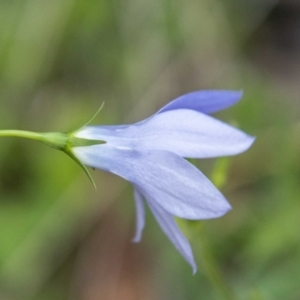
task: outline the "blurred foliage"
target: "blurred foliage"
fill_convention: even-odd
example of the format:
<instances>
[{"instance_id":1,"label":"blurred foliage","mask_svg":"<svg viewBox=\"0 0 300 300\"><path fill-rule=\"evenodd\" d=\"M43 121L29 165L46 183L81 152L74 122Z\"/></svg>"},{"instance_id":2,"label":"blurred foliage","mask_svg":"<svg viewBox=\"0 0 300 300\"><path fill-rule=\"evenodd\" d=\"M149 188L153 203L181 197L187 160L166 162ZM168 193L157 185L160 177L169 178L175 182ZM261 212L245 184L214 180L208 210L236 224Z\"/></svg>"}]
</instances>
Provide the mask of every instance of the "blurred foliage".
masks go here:
<instances>
[{"instance_id":1,"label":"blurred foliage","mask_svg":"<svg viewBox=\"0 0 300 300\"><path fill-rule=\"evenodd\" d=\"M299 215L300 139L299 70L299 33L295 22L300 22L298 1L194 0L113 1L53 0L1 0L0 6L0 127L40 131L66 131L81 125L105 102L97 121L102 124L113 124L140 120L180 94L199 89L243 89L244 97L240 104L216 115L257 137L254 147L240 156L227 159L193 161L208 177L212 178L232 204L233 210L222 218L203 222L178 222L192 243L199 270L193 277L189 267L167 239L149 214L143 241L138 245L130 243L134 226L134 208L129 184L110 174L98 171L93 173L97 186L96 192L81 170L67 156L30 141L2 138L0 142L0 300L51 299L223 299L299 299L300 256ZM287 50L283 37L288 37L290 42Z\"/></svg>"}]
</instances>

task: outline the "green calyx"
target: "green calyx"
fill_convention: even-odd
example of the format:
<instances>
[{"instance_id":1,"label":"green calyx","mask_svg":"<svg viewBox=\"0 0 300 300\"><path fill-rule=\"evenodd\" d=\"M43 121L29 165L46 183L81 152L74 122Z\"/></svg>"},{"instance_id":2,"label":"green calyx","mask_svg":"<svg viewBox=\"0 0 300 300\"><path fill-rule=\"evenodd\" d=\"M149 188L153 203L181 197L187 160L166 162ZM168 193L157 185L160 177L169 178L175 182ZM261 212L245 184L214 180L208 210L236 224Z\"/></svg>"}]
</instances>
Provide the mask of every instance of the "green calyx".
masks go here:
<instances>
[{"instance_id":1,"label":"green calyx","mask_svg":"<svg viewBox=\"0 0 300 300\"><path fill-rule=\"evenodd\" d=\"M34 140L39 141L53 148L66 152L70 151L73 147L80 147L89 146L106 143L105 141L97 140L93 140L75 137L74 138L74 133L62 133L58 132L42 133L28 131L16 130L0 130L0 137L18 137L30 139Z\"/></svg>"},{"instance_id":2,"label":"green calyx","mask_svg":"<svg viewBox=\"0 0 300 300\"><path fill-rule=\"evenodd\" d=\"M79 147L90 146L106 143L105 141L97 140L93 140L75 137L74 137L73 133L72 133L71 133L49 132L51 133L40 133L41 137L40 141L44 143L53 148L67 152L71 149L75 147ZM0 132L0 137L1 135L1 130Z\"/></svg>"},{"instance_id":3,"label":"green calyx","mask_svg":"<svg viewBox=\"0 0 300 300\"><path fill-rule=\"evenodd\" d=\"M91 175L86 167L74 154L72 150L72 148L76 147L80 147L91 146L106 143L105 141L97 140L93 140L75 137L72 132L69 134L56 132L52 132L50 133L46 133L42 134L42 138L43 138L42 142L56 149L60 150L64 152L76 162L83 170L86 174L96 190L96 186L94 181Z\"/></svg>"},{"instance_id":4,"label":"green calyx","mask_svg":"<svg viewBox=\"0 0 300 300\"><path fill-rule=\"evenodd\" d=\"M55 149L60 150L64 152L76 162L84 171L96 189L95 184L88 170L85 165L83 165L81 161L73 154L72 148L77 147L81 147L97 145L106 143L105 141L97 140L93 140L75 137L73 132L71 133L62 133L58 132L42 133L28 131L16 130L0 130L0 137L18 137L30 139L34 140L39 141Z\"/></svg>"}]
</instances>

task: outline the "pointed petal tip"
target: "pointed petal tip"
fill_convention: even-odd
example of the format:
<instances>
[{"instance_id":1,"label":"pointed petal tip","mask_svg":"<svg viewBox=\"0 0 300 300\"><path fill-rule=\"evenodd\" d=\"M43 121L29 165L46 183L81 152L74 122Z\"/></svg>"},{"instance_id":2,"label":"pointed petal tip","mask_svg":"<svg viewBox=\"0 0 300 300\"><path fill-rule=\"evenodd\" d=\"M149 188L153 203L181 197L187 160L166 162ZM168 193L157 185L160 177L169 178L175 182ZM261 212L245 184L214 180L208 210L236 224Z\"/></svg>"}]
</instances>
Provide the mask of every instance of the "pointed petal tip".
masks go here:
<instances>
[{"instance_id":1,"label":"pointed petal tip","mask_svg":"<svg viewBox=\"0 0 300 300\"><path fill-rule=\"evenodd\" d=\"M228 212L232 210L232 207L229 202L227 202L227 206L225 207L223 215L227 214Z\"/></svg>"},{"instance_id":2,"label":"pointed petal tip","mask_svg":"<svg viewBox=\"0 0 300 300\"><path fill-rule=\"evenodd\" d=\"M253 144L255 142L256 138L257 137L248 135L248 140L246 144L245 142L245 149L244 151L248 150Z\"/></svg>"},{"instance_id":3,"label":"pointed petal tip","mask_svg":"<svg viewBox=\"0 0 300 300\"><path fill-rule=\"evenodd\" d=\"M139 243L141 241L141 237L134 236L136 237L132 238L131 242L134 243Z\"/></svg>"},{"instance_id":4,"label":"pointed petal tip","mask_svg":"<svg viewBox=\"0 0 300 300\"><path fill-rule=\"evenodd\" d=\"M211 218L219 218L223 216L228 213L228 212L232 210L232 206L230 204L226 199L222 204L223 205L219 208L218 212L216 212L214 217Z\"/></svg>"},{"instance_id":5,"label":"pointed petal tip","mask_svg":"<svg viewBox=\"0 0 300 300\"><path fill-rule=\"evenodd\" d=\"M192 253L192 256L187 259L188 264L191 266L192 270L192 275L194 276L197 272L198 270L197 265L195 261L195 259Z\"/></svg>"},{"instance_id":6,"label":"pointed petal tip","mask_svg":"<svg viewBox=\"0 0 300 300\"><path fill-rule=\"evenodd\" d=\"M241 97L242 97L244 92L243 93L243 89L238 90L234 91Z\"/></svg>"},{"instance_id":7,"label":"pointed petal tip","mask_svg":"<svg viewBox=\"0 0 300 300\"><path fill-rule=\"evenodd\" d=\"M231 96L232 98L232 104L234 104L240 101L243 96L244 92L243 93L243 89L239 89L241 90L221 90L219 91L224 93L224 95Z\"/></svg>"},{"instance_id":8,"label":"pointed petal tip","mask_svg":"<svg viewBox=\"0 0 300 300\"><path fill-rule=\"evenodd\" d=\"M194 260L193 258L193 260L190 264L192 268L193 272L193 275L197 275L196 274L198 270L197 266Z\"/></svg>"},{"instance_id":9,"label":"pointed petal tip","mask_svg":"<svg viewBox=\"0 0 300 300\"><path fill-rule=\"evenodd\" d=\"M256 139L256 137L243 133L244 136L243 137L240 141L236 142L234 151L231 151L233 152L228 155L230 156L240 154L246 151L252 146ZM226 156L225 154L224 156Z\"/></svg>"}]
</instances>

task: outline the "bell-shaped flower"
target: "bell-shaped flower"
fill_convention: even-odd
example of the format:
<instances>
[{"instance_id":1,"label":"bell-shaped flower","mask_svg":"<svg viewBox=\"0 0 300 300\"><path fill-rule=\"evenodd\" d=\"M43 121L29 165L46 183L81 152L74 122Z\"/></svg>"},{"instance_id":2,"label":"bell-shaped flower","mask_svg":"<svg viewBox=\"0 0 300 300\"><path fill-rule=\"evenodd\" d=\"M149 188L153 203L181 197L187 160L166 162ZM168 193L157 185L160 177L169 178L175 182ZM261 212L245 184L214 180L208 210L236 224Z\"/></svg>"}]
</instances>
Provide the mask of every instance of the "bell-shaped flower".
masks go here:
<instances>
[{"instance_id":1,"label":"bell-shaped flower","mask_svg":"<svg viewBox=\"0 0 300 300\"><path fill-rule=\"evenodd\" d=\"M40 141L52 147L63 151L73 158L84 170L87 174L91 178L85 166L101 169L115 174L131 182L134 188L134 195L136 206L136 233L133 241L140 241L145 223L145 202L147 204L164 232L177 249L191 266L195 273L197 268L189 242L177 226L174 217L195 220L207 219L220 217L230 210L231 206L213 184L194 166L183 158L208 158L235 155L247 150L253 142L254 138L233 127L215 119L208 115L233 105L241 98L242 93L233 91L198 91L181 96L163 107L156 114L136 124L112 126L86 126L69 134L56 132L40 133L16 130L0 130L0 136L11 136L28 138Z\"/></svg>"},{"instance_id":2,"label":"bell-shaped flower","mask_svg":"<svg viewBox=\"0 0 300 300\"><path fill-rule=\"evenodd\" d=\"M241 96L241 92L227 91L200 91L184 95L174 100L165 106L152 116L136 124L115 126L87 126L82 128L73 135L77 138L105 142L97 145L73 147L72 151L79 161L88 166L110 172L122 177L132 183L134 187L134 195L136 206L137 224L134 242L140 241L145 223L145 201L162 229L177 249L192 267L195 273L197 268L189 242L179 229L173 217L195 220L215 218L222 216L232 208L220 192L216 188L196 167L183 158L208 158L235 155L248 149L253 142L254 138L233 127L215 119L207 114L223 109L237 102Z\"/></svg>"}]
</instances>

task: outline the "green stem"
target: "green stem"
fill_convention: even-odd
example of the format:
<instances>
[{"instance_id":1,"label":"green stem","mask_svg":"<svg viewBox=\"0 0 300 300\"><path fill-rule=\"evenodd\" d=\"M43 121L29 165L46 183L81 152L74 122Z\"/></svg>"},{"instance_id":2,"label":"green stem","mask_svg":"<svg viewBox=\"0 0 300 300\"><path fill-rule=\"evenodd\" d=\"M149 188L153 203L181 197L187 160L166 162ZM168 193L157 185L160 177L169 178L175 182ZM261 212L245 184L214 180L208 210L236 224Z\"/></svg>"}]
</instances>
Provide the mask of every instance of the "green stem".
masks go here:
<instances>
[{"instance_id":1,"label":"green stem","mask_svg":"<svg viewBox=\"0 0 300 300\"><path fill-rule=\"evenodd\" d=\"M19 130L0 130L0 137L16 137L25 138L41 142L53 148L65 151L67 145L68 139L69 139L67 134L57 132L43 133Z\"/></svg>"},{"instance_id":2,"label":"green stem","mask_svg":"<svg viewBox=\"0 0 300 300\"><path fill-rule=\"evenodd\" d=\"M24 138L31 139L35 140L40 141L42 137L42 134L40 133L33 132L29 131L17 130L0 130L0 136L3 137L19 137Z\"/></svg>"},{"instance_id":3,"label":"green stem","mask_svg":"<svg viewBox=\"0 0 300 300\"><path fill-rule=\"evenodd\" d=\"M204 222L199 223L194 223L197 227L195 228L194 235L197 235L197 238L200 242L196 244L198 248L197 251L201 260L203 268L203 272L213 287L218 296L218 299L227 300L233 300L237 299L233 288L231 288L226 279L222 271L219 267L212 250L210 244L209 236L206 230ZM218 188L222 187L226 183L228 166L229 166L229 161L226 157L225 159L219 159L216 163L214 170L211 177L213 182Z\"/></svg>"},{"instance_id":4,"label":"green stem","mask_svg":"<svg viewBox=\"0 0 300 300\"><path fill-rule=\"evenodd\" d=\"M207 238L205 233L203 232L201 236L201 245L199 245L201 254L202 262L206 276L214 287L216 291L220 298L218 299L231 300L236 299L234 291L231 288L227 283L215 259L211 248L210 247L209 242Z\"/></svg>"},{"instance_id":5,"label":"green stem","mask_svg":"<svg viewBox=\"0 0 300 300\"><path fill-rule=\"evenodd\" d=\"M202 259L205 266L206 275L212 284L215 288L221 298L225 300L230 300L237 299L233 290L228 284L223 275L216 261L211 248L209 240L206 235L205 228L202 231L201 243L201 247ZM227 158L223 158L217 160L211 177L213 182L218 188L222 188L225 184L227 179L227 173L229 165L229 161Z\"/></svg>"}]
</instances>

